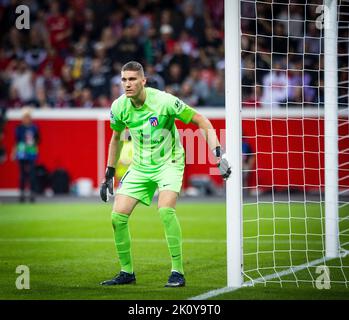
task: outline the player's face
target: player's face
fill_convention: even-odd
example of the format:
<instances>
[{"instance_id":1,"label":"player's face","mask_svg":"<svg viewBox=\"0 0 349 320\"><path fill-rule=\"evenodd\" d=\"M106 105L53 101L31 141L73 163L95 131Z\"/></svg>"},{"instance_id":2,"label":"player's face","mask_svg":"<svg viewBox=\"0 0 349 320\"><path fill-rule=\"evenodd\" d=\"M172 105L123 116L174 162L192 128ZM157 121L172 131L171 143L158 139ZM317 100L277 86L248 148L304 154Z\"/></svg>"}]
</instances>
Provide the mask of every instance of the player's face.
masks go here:
<instances>
[{"instance_id":1,"label":"player's face","mask_svg":"<svg viewBox=\"0 0 349 320\"><path fill-rule=\"evenodd\" d=\"M32 121L31 118L32 117L28 114L25 114L22 119L22 124L26 126L30 125Z\"/></svg>"},{"instance_id":2,"label":"player's face","mask_svg":"<svg viewBox=\"0 0 349 320\"><path fill-rule=\"evenodd\" d=\"M124 90L127 97L131 98L135 98L139 96L141 93L143 89L146 82L146 80L142 74L136 71L125 71L121 72L121 82Z\"/></svg>"}]
</instances>

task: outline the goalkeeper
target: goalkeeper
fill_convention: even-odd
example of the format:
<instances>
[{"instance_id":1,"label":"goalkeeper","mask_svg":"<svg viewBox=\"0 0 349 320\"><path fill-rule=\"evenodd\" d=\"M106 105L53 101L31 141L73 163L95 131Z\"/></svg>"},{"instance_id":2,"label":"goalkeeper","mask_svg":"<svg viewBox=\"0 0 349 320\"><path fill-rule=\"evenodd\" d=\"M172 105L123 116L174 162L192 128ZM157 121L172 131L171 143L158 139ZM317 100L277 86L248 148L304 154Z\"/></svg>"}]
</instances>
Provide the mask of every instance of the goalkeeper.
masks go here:
<instances>
[{"instance_id":1,"label":"goalkeeper","mask_svg":"<svg viewBox=\"0 0 349 320\"><path fill-rule=\"evenodd\" d=\"M134 283L136 280L132 262L131 243L128 221L133 210L139 202L149 206L157 188L159 189L158 206L159 215L164 227L168 247L172 262L172 269L166 287L181 287L185 285L182 254L182 241L181 228L176 215L176 201L181 188L185 163L184 149L181 144L179 134L175 125L176 118L187 124L191 122L197 125L203 132L210 148L216 157L219 169L224 179L228 178L231 172L230 167L213 128L209 120L174 96L165 92L145 86L146 82L142 65L137 62L131 61L123 66L121 72L121 80L125 93L112 103L110 117L110 125L113 132L109 146L107 167L104 181L101 186L100 195L103 201L108 201L108 194L113 194L113 187L115 172L115 165L119 157L122 146L121 133L127 126L132 137L134 153L132 163L119 182L111 215L117 253L122 270L112 279L104 281L101 285L118 285Z\"/></svg>"}]
</instances>

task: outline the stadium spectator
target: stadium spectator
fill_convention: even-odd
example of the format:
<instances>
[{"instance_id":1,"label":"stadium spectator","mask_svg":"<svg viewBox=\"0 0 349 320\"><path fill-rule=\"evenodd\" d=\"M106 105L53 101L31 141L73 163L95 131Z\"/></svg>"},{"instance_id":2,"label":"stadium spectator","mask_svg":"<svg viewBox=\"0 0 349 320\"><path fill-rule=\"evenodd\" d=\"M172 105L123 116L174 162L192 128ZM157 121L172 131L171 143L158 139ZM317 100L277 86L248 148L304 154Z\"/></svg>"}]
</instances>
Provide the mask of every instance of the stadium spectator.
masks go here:
<instances>
[{"instance_id":1,"label":"stadium spectator","mask_svg":"<svg viewBox=\"0 0 349 320\"><path fill-rule=\"evenodd\" d=\"M173 92L176 94L179 94L180 86L184 79L183 75L183 71L181 65L177 63L172 63L169 67L167 72L165 74L165 80L166 88L168 88Z\"/></svg>"},{"instance_id":2,"label":"stadium spectator","mask_svg":"<svg viewBox=\"0 0 349 320\"><path fill-rule=\"evenodd\" d=\"M291 63L288 75L288 102L298 104L299 107L303 103L308 103L316 100L316 90L311 85L311 81L312 81L311 77L309 73L303 70L303 66L302 62L298 62L293 65Z\"/></svg>"},{"instance_id":3,"label":"stadium spectator","mask_svg":"<svg viewBox=\"0 0 349 320\"><path fill-rule=\"evenodd\" d=\"M189 82L185 82L182 84L179 94L180 92L179 98L183 100L186 104L194 106L197 106L198 104L199 98L193 91L193 89L190 83Z\"/></svg>"},{"instance_id":4,"label":"stadium spectator","mask_svg":"<svg viewBox=\"0 0 349 320\"><path fill-rule=\"evenodd\" d=\"M45 108L49 108L53 107L52 102L50 104L50 102L47 96L45 89L41 87L36 90L36 99L34 103L30 105L33 105L38 108L44 109Z\"/></svg>"},{"instance_id":5,"label":"stadium spectator","mask_svg":"<svg viewBox=\"0 0 349 320\"><path fill-rule=\"evenodd\" d=\"M49 35L50 45L58 52L60 56L66 56L68 52L70 39L72 32L70 20L66 14L61 13L60 5L59 1L54 0L50 1L49 8L50 6L50 11L46 21L48 33Z\"/></svg>"},{"instance_id":6,"label":"stadium spectator","mask_svg":"<svg viewBox=\"0 0 349 320\"><path fill-rule=\"evenodd\" d=\"M93 99L97 99L102 95L110 96L110 77L108 73L103 72L101 59L95 58L92 62L91 70L84 80L84 87L89 88L91 91Z\"/></svg>"},{"instance_id":7,"label":"stadium spectator","mask_svg":"<svg viewBox=\"0 0 349 320\"><path fill-rule=\"evenodd\" d=\"M71 39L75 42L79 40L81 36L89 32L94 41L96 39L92 36L94 29L94 19L95 17L93 11L87 7L87 0L80 0L76 1L70 1L70 17L72 29Z\"/></svg>"},{"instance_id":8,"label":"stadium spectator","mask_svg":"<svg viewBox=\"0 0 349 320\"><path fill-rule=\"evenodd\" d=\"M218 76L215 80L214 79L213 88L211 89L206 101L207 106L220 106L225 105L225 93L224 80L223 76Z\"/></svg>"},{"instance_id":9,"label":"stadium spectator","mask_svg":"<svg viewBox=\"0 0 349 320\"><path fill-rule=\"evenodd\" d=\"M274 53L286 54L288 51L288 40L286 32L285 34L284 25L280 22L275 22L273 32L272 48ZM282 55L280 55L280 58L282 58Z\"/></svg>"},{"instance_id":10,"label":"stadium spectator","mask_svg":"<svg viewBox=\"0 0 349 320\"><path fill-rule=\"evenodd\" d=\"M146 75L148 87L149 86L160 90L164 90L165 86L165 82L161 75L158 73L156 71L154 66L150 64L148 64L146 68Z\"/></svg>"},{"instance_id":11,"label":"stadium spectator","mask_svg":"<svg viewBox=\"0 0 349 320\"><path fill-rule=\"evenodd\" d=\"M324 48L323 38L321 36L319 28L318 30L315 23L310 23L308 24L307 25L307 31L303 41L299 41L297 50L299 53L310 54L320 54L321 52L321 48Z\"/></svg>"},{"instance_id":12,"label":"stadium spectator","mask_svg":"<svg viewBox=\"0 0 349 320\"><path fill-rule=\"evenodd\" d=\"M197 56L198 52L197 51L197 44L195 39L191 36L190 35L187 30L182 30L182 31L177 42L181 49L181 52L186 55L189 56L193 56L193 57Z\"/></svg>"},{"instance_id":13,"label":"stadium spectator","mask_svg":"<svg viewBox=\"0 0 349 320\"><path fill-rule=\"evenodd\" d=\"M72 76L72 72L70 67L66 64L62 67L61 78L60 76L61 82L61 86L70 94L72 94L74 90L75 86L74 80Z\"/></svg>"},{"instance_id":14,"label":"stadium spectator","mask_svg":"<svg viewBox=\"0 0 349 320\"><path fill-rule=\"evenodd\" d=\"M13 87L10 87L9 89L7 103L12 108L21 108L22 106L22 102L18 96L17 90Z\"/></svg>"},{"instance_id":15,"label":"stadium spectator","mask_svg":"<svg viewBox=\"0 0 349 320\"><path fill-rule=\"evenodd\" d=\"M113 68L111 59L110 58L107 54L107 49L106 45L101 42L100 43L96 43L94 47L94 57L99 60L100 60L101 66L101 72L105 74L111 74L112 72L112 68Z\"/></svg>"},{"instance_id":16,"label":"stadium spectator","mask_svg":"<svg viewBox=\"0 0 349 320\"><path fill-rule=\"evenodd\" d=\"M250 108L258 108L262 107L262 102L261 104L262 96L262 87L260 86L253 86L249 89L251 89L250 94L246 96L243 96L243 101L242 99L243 107Z\"/></svg>"},{"instance_id":17,"label":"stadium spectator","mask_svg":"<svg viewBox=\"0 0 349 320\"><path fill-rule=\"evenodd\" d=\"M162 29L165 25L171 36L171 37L176 38L176 35L180 34L181 30L183 30L183 26L182 11L180 10L171 10L168 8L164 8L160 13L160 19L159 17L160 25L159 24L158 26L156 22L156 27L158 27L161 33L166 30L162 30Z\"/></svg>"},{"instance_id":18,"label":"stadium spectator","mask_svg":"<svg viewBox=\"0 0 349 320\"><path fill-rule=\"evenodd\" d=\"M287 34L291 37L300 37L304 36L304 25L305 21L304 16L305 15L304 10L305 6L297 4L291 4L288 6L283 6L279 14L276 15L276 18L284 25L284 29L288 31Z\"/></svg>"},{"instance_id":19,"label":"stadium spectator","mask_svg":"<svg viewBox=\"0 0 349 320\"><path fill-rule=\"evenodd\" d=\"M256 78L254 64L254 62L250 57L246 58L245 59L242 66L242 77L241 81L242 87L242 91L243 97L250 95L252 91L252 89L256 84Z\"/></svg>"},{"instance_id":20,"label":"stadium spectator","mask_svg":"<svg viewBox=\"0 0 349 320\"><path fill-rule=\"evenodd\" d=\"M29 198L30 202L35 202L35 192L36 188L35 183L35 164L38 154L39 132L38 127L32 122L32 110L28 107L24 107L22 110L22 123L15 128L15 138L16 144L12 152L12 160L16 159L18 162L20 175L19 184L20 193L19 202L25 202L25 192L28 183L29 185L30 193Z\"/></svg>"},{"instance_id":21,"label":"stadium spectator","mask_svg":"<svg viewBox=\"0 0 349 320\"><path fill-rule=\"evenodd\" d=\"M121 39L113 47L109 49L109 55L114 63L116 60L122 64L125 63L130 59L144 61L143 50L142 46L140 42L139 38L137 38L137 29L134 23L131 21L124 27Z\"/></svg>"},{"instance_id":22,"label":"stadium spectator","mask_svg":"<svg viewBox=\"0 0 349 320\"><path fill-rule=\"evenodd\" d=\"M70 70L71 77L73 81L81 80L85 77L86 77L91 64L91 59L87 56L85 55L85 51L86 49L84 45L80 43L77 43L74 47L74 53L65 60L65 66L69 66ZM66 78L67 76L67 71L65 70Z\"/></svg>"},{"instance_id":23,"label":"stadium spectator","mask_svg":"<svg viewBox=\"0 0 349 320\"><path fill-rule=\"evenodd\" d=\"M48 15L46 11L42 8L39 7L35 15L35 11L31 10L31 16L35 19L32 19L30 26L30 33L34 33L35 34L34 39L35 37L34 42L32 38L31 40L31 45L37 45L39 46L46 51L50 46L50 41L47 26L47 19Z\"/></svg>"},{"instance_id":24,"label":"stadium spectator","mask_svg":"<svg viewBox=\"0 0 349 320\"><path fill-rule=\"evenodd\" d=\"M122 89L120 83L121 82L115 82L117 83L112 83L111 90L111 101L113 101L119 97L122 93Z\"/></svg>"},{"instance_id":25,"label":"stadium spectator","mask_svg":"<svg viewBox=\"0 0 349 320\"><path fill-rule=\"evenodd\" d=\"M193 92L198 98L197 104L200 105L205 105L209 94L209 87L207 83L203 80L201 76L200 69L196 67L191 67L189 76L186 78L185 82L189 84L192 88Z\"/></svg>"},{"instance_id":26,"label":"stadium spectator","mask_svg":"<svg viewBox=\"0 0 349 320\"><path fill-rule=\"evenodd\" d=\"M75 101L75 104L79 107L86 108L90 108L94 107L94 102L91 90L89 88L85 88L79 93L77 93L77 97Z\"/></svg>"},{"instance_id":27,"label":"stadium spectator","mask_svg":"<svg viewBox=\"0 0 349 320\"><path fill-rule=\"evenodd\" d=\"M98 46L98 48L102 48L105 50L109 50L113 48L116 44L118 40L118 38L114 36L113 29L110 27L105 27L102 31L100 41L96 43L96 46Z\"/></svg>"},{"instance_id":28,"label":"stadium spectator","mask_svg":"<svg viewBox=\"0 0 349 320\"><path fill-rule=\"evenodd\" d=\"M156 28L152 25L148 30L145 38L143 43L144 51L144 57L147 64L148 65L154 65L159 62L161 62L161 59L165 52L165 44L160 37L157 32Z\"/></svg>"},{"instance_id":29,"label":"stadium spectator","mask_svg":"<svg viewBox=\"0 0 349 320\"><path fill-rule=\"evenodd\" d=\"M24 53L24 59L27 64L31 67L34 72L36 72L41 64L43 63L47 56L47 52L44 45L45 45L43 40L40 36L39 30L37 30L34 28L30 30L30 43L29 47Z\"/></svg>"},{"instance_id":30,"label":"stadium spectator","mask_svg":"<svg viewBox=\"0 0 349 320\"><path fill-rule=\"evenodd\" d=\"M53 48L49 48L46 57L40 65L37 74L42 74L45 68L49 65L52 69L55 76L59 77L61 74L62 68L64 64L64 61L61 56L57 54L57 51Z\"/></svg>"},{"instance_id":31,"label":"stadium spectator","mask_svg":"<svg viewBox=\"0 0 349 320\"><path fill-rule=\"evenodd\" d=\"M174 40L172 35L173 33L173 28L171 25L167 24L163 24L160 28L160 33L161 37L160 40L163 44L165 56L166 58L166 54L172 54L174 50L175 40Z\"/></svg>"},{"instance_id":32,"label":"stadium spectator","mask_svg":"<svg viewBox=\"0 0 349 320\"><path fill-rule=\"evenodd\" d=\"M100 95L97 99L95 103L95 106L98 107L105 108L109 108L112 102L106 95Z\"/></svg>"},{"instance_id":33,"label":"stadium spectator","mask_svg":"<svg viewBox=\"0 0 349 320\"><path fill-rule=\"evenodd\" d=\"M205 28L205 22L202 16L197 15L195 12L195 6L192 0L187 1L189 0L185 1L183 7L184 23L183 23L185 30L198 41L199 44L202 44L204 40L205 34L204 36Z\"/></svg>"},{"instance_id":34,"label":"stadium spectator","mask_svg":"<svg viewBox=\"0 0 349 320\"><path fill-rule=\"evenodd\" d=\"M35 97L34 86L34 81L33 77L34 75L32 71L24 60L17 60L15 64L15 68L10 75L11 81L12 81L11 85L11 89L16 91L17 95L21 102L21 103L25 104L32 103Z\"/></svg>"},{"instance_id":35,"label":"stadium spectator","mask_svg":"<svg viewBox=\"0 0 349 320\"><path fill-rule=\"evenodd\" d=\"M123 17L124 19L123 12L120 10L115 10L117 11L113 11L110 16L110 22L109 24L113 34L115 40L117 41L122 37L123 29Z\"/></svg>"},{"instance_id":36,"label":"stadium spectator","mask_svg":"<svg viewBox=\"0 0 349 320\"><path fill-rule=\"evenodd\" d=\"M60 87L57 92L57 94L55 102L54 107L59 108L68 108L72 105L71 96L70 96L65 88L66 87Z\"/></svg>"},{"instance_id":37,"label":"stadium spectator","mask_svg":"<svg viewBox=\"0 0 349 320\"><path fill-rule=\"evenodd\" d=\"M205 5L206 11L209 15L210 19L211 19L214 26L216 27L220 27L222 22L223 20L224 22L224 1L210 0L205 0ZM254 13L255 11L254 9L249 12Z\"/></svg>"},{"instance_id":38,"label":"stadium spectator","mask_svg":"<svg viewBox=\"0 0 349 320\"><path fill-rule=\"evenodd\" d=\"M208 26L205 30L205 35L202 41L203 41L202 44L208 54L212 54L215 55L216 51L222 43L222 39L220 38L218 30L210 26Z\"/></svg>"},{"instance_id":39,"label":"stadium spectator","mask_svg":"<svg viewBox=\"0 0 349 320\"><path fill-rule=\"evenodd\" d=\"M4 45L7 49L10 55L15 58L23 58L25 40L24 39L24 35L21 33L14 27L12 28L11 28L8 34L4 35Z\"/></svg>"},{"instance_id":40,"label":"stadium spectator","mask_svg":"<svg viewBox=\"0 0 349 320\"><path fill-rule=\"evenodd\" d=\"M263 90L262 103L264 108L277 108L284 104L287 100L288 89L287 84L288 84L288 80L286 72L284 69L284 65L280 61L276 61L274 68L263 78Z\"/></svg>"},{"instance_id":41,"label":"stadium spectator","mask_svg":"<svg viewBox=\"0 0 349 320\"><path fill-rule=\"evenodd\" d=\"M177 64L180 67L181 71L181 80L179 81L183 82L185 78L189 73L190 67L190 59L189 55L188 55L183 52L181 44L177 41L174 45L173 52L169 59L168 66L170 69L173 64Z\"/></svg>"},{"instance_id":42,"label":"stadium spectator","mask_svg":"<svg viewBox=\"0 0 349 320\"><path fill-rule=\"evenodd\" d=\"M40 90L44 91L47 98L48 103L53 106L54 105L55 105L57 99L58 91L61 87L61 82L60 78L54 75L52 67L49 65L47 65L44 70L42 75L38 76L36 80L35 86L36 90Z\"/></svg>"}]
</instances>

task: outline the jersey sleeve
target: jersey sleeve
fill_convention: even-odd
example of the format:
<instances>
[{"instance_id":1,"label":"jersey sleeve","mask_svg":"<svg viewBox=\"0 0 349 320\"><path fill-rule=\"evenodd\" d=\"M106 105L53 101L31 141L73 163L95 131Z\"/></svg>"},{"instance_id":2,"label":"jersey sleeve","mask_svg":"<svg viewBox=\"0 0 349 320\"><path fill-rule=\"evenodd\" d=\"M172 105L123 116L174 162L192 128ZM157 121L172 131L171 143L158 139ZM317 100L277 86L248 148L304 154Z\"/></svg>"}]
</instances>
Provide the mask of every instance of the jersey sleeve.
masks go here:
<instances>
[{"instance_id":1,"label":"jersey sleeve","mask_svg":"<svg viewBox=\"0 0 349 320\"><path fill-rule=\"evenodd\" d=\"M118 102L117 100L112 104L110 114L110 128L115 131L122 131L124 130L126 126L124 122L123 122L121 118L121 114L118 111L117 104L118 106Z\"/></svg>"},{"instance_id":2,"label":"jersey sleeve","mask_svg":"<svg viewBox=\"0 0 349 320\"><path fill-rule=\"evenodd\" d=\"M170 115L173 115L178 119L187 124L192 120L192 118L196 113L196 111L191 107L178 98L170 94L167 94L167 101L166 106L167 104L167 109Z\"/></svg>"}]
</instances>

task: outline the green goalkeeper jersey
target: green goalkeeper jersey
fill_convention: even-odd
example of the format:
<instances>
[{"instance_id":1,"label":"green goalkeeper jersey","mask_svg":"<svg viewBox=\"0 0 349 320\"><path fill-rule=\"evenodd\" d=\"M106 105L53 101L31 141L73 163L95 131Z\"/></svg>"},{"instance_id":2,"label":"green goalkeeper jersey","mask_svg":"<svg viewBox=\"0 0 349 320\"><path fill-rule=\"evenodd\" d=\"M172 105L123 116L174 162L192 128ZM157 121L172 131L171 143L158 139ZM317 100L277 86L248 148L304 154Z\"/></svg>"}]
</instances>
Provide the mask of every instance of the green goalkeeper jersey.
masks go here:
<instances>
[{"instance_id":1,"label":"green goalkeeper jersey","mask_svg":"<svg viewBox=\"0 0 349 320\"><path fill-rule=\"evenodd\" d=\"M151 171L159 168L163 165L172 162L184 164L184 150L180 140L179 134L175 124L175 118L179 119L185 123L189 123L196 111L182 101L169 93L148 87L146 89L146 98L143 106L136 108L131 101L125 94L121 96L112 103L110 117L110 127L116 131L122 131L128 126L132 138L134 151L132 165L144 171Z\"/></svg>"}]
</instances>

